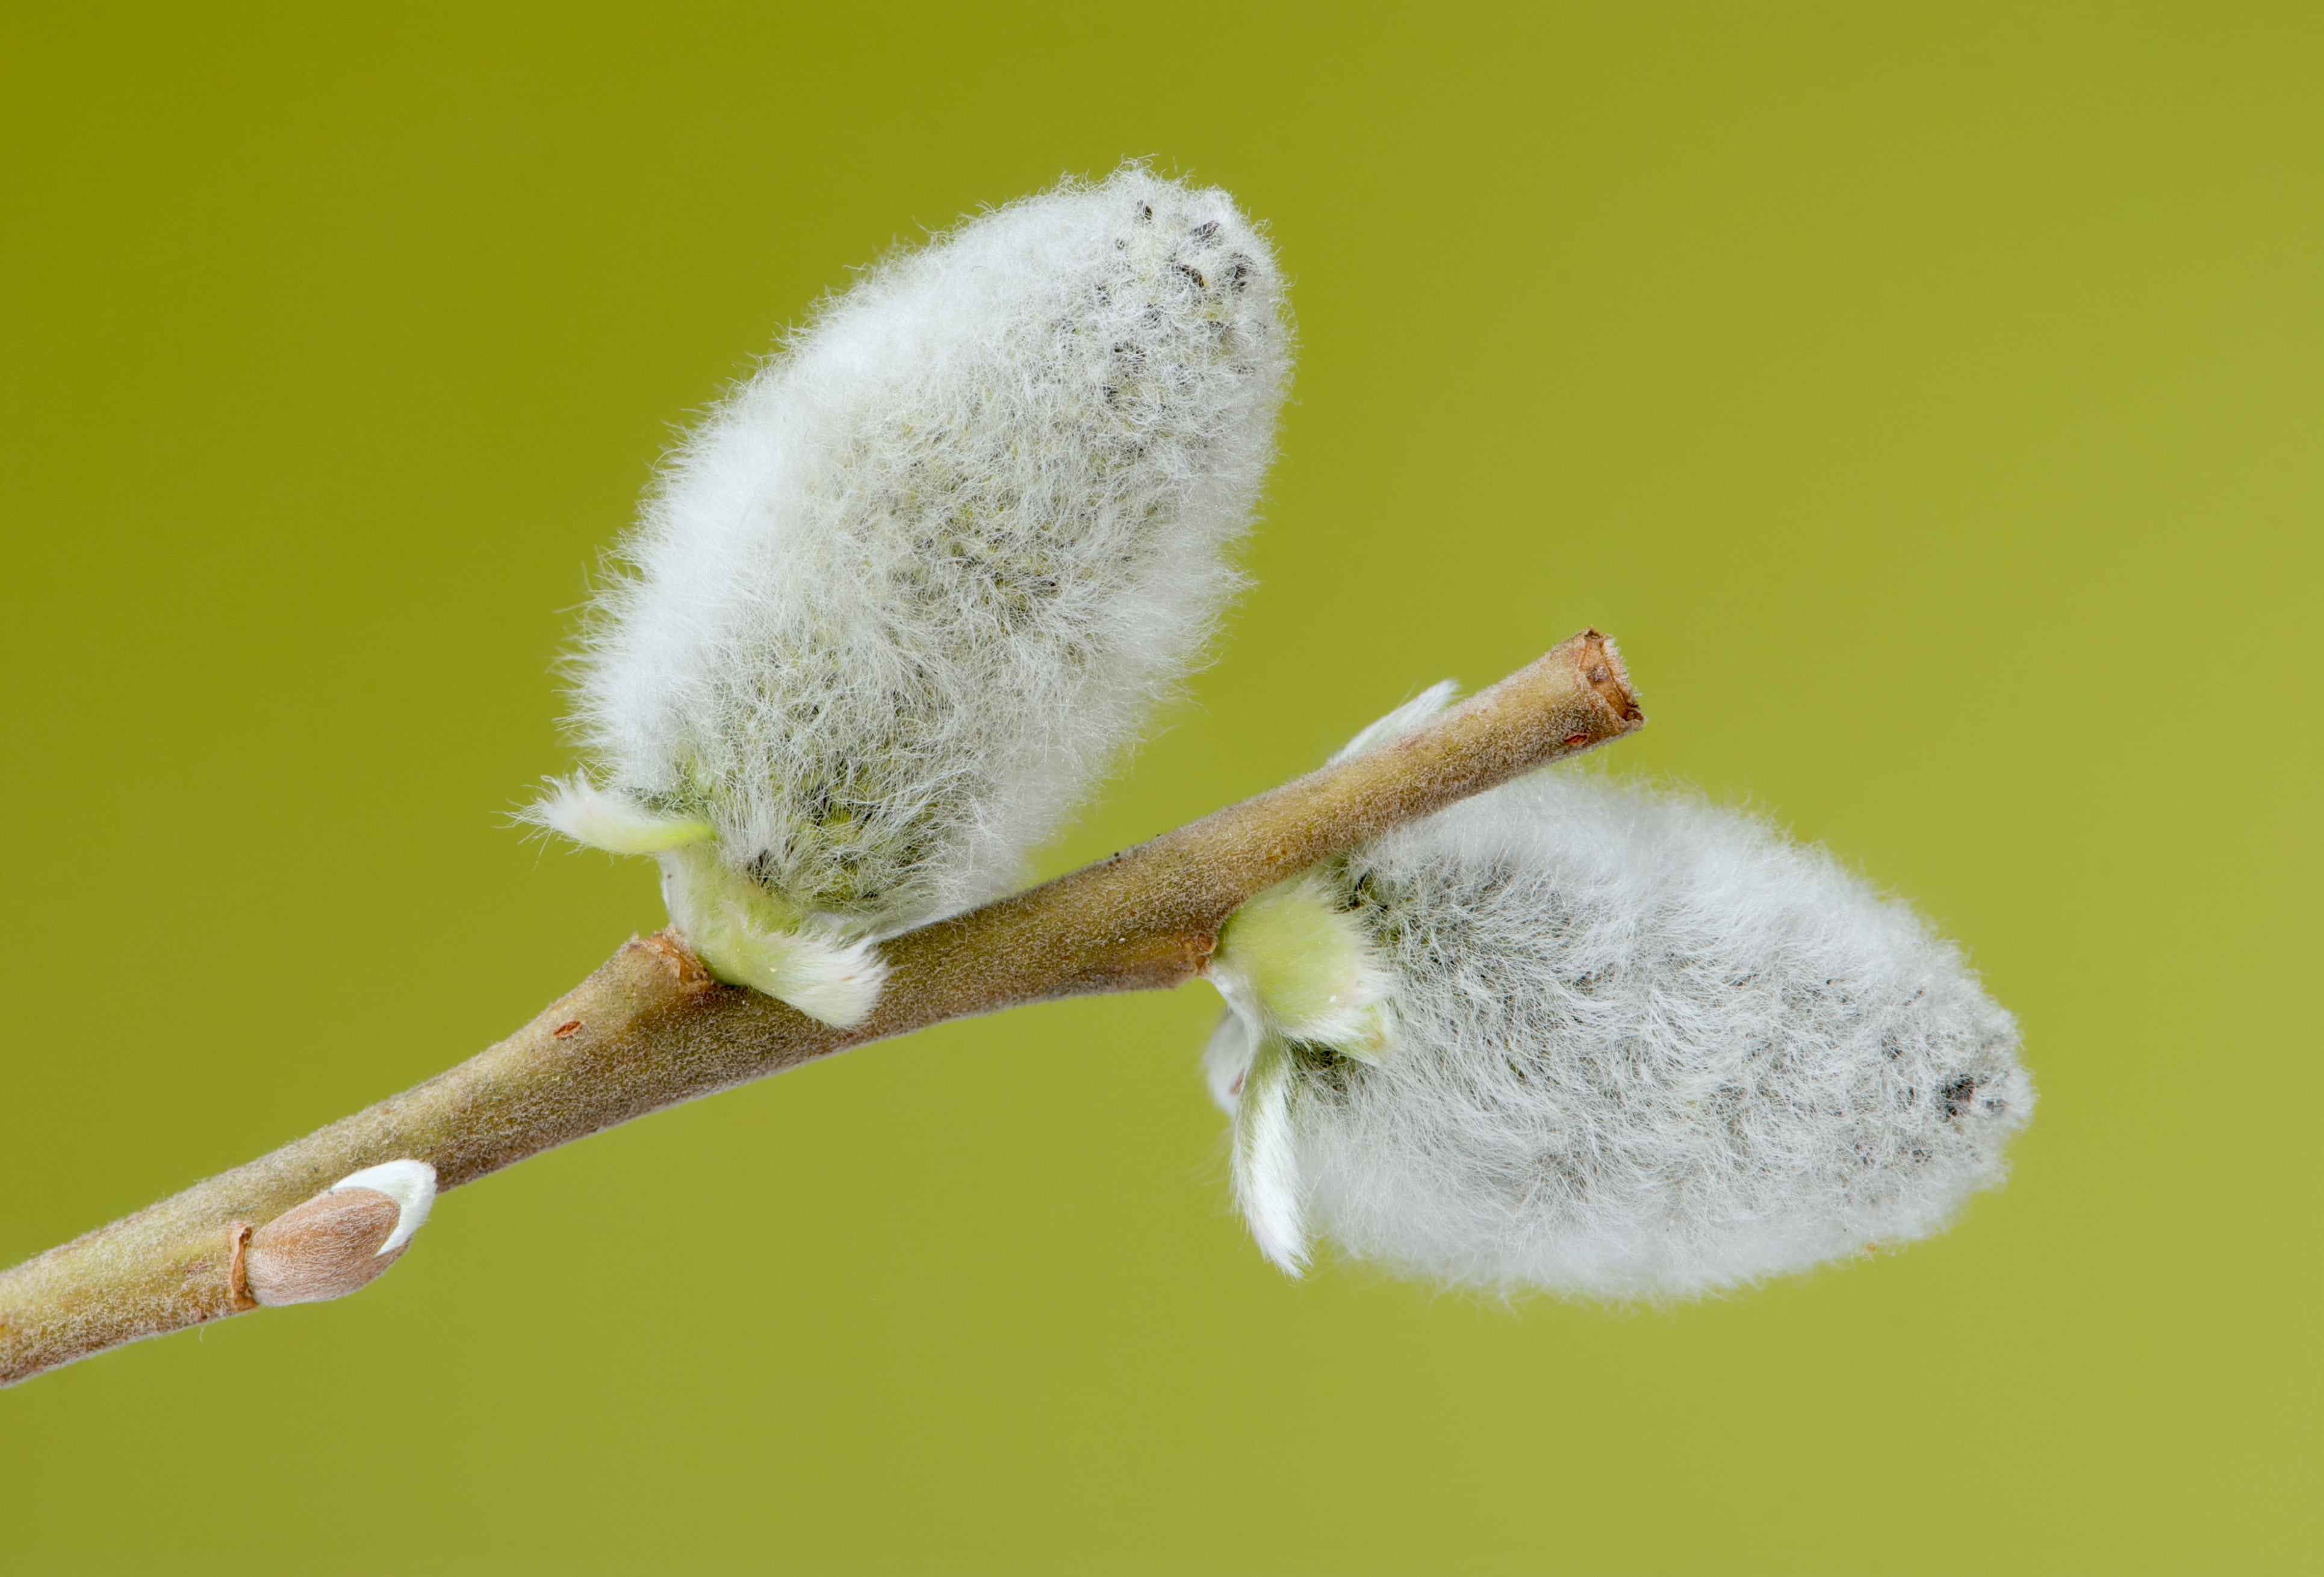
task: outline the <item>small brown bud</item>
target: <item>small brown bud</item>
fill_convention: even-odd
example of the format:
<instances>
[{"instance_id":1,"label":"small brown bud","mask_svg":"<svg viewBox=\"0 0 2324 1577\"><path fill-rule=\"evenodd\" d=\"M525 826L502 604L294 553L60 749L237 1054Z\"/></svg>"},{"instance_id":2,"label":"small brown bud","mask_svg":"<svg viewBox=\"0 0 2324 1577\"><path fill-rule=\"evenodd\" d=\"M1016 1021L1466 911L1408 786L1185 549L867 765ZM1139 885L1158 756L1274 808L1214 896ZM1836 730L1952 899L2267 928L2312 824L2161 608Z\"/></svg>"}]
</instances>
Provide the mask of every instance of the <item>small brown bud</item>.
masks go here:
<instances>
[{"instance_id":1,"label":"small brown bud","mask_svg":"<svg viewBox=\"0 0 2324 1577\"><path fill-rule=\"evenodd\" d=\"M332 1300L361 1288L400 1258L429 1215L436 1193L436 1170L426 1161L406 1157L364 1168L255 1230L237 1223L228 1276L230 1297L236 1308Z\"/></svg>"},{"instance_id":2,"label":"small brown bud","mask_svg":"<svg viewBox=\"0 0 2324 1577\"><path fill-rule=\"evenodd\" d=\"M249 1293L260 1306L275 1306L334 1299L360 1289L403 1255L408 1243L384 1254L380 1250L395 1231L402 1211L395 1200L369 1187L348 1187L323 1193L256 1229L249 1240L244 1265Z\"/></svg>"}]
</instances>

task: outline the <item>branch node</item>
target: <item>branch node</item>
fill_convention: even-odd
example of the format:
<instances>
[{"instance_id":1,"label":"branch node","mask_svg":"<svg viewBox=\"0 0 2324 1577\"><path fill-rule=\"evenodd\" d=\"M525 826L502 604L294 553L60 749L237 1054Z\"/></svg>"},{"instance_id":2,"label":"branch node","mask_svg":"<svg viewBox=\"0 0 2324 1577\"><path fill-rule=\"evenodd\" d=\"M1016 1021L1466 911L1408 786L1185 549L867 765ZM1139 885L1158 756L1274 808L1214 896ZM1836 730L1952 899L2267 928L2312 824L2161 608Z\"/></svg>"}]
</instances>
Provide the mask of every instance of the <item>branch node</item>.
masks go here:
<instances>
[{"instance_id":1,"label":"branch node","mask_svg":"<svg viewBox=\"0 0 2324 1577\"><path fill-rule=\"evenodd\" d=\"M226 1287L229 1310L234 1313L248 1312L262 1306L249 1286L247 1259L247 1250L254 1231L254 1223L237 1219L228 1226L229 1251L226 1271Z\"/></svg>"},{"instance_id":2,"label":"branch node","mask_svg":"<svg viewBox=\"0 0 2324 1577\"><path fill-rule=\"evenodd\" d=\"M695 995L711 990L719 983L697 955L670 930L665 929L642 938L632 937L622 951L643 955L685 991Z\"/></svg>"}]
</instances>

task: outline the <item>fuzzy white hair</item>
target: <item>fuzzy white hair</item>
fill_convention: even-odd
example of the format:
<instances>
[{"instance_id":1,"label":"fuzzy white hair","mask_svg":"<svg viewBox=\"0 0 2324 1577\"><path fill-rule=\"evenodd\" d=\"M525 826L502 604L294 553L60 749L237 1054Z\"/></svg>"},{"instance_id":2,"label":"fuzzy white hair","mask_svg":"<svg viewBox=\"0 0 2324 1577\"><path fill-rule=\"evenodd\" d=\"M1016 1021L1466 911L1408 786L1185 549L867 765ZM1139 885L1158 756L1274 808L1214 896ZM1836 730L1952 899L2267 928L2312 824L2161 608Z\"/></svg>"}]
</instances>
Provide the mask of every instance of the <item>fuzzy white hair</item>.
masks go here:
<instances>
[{"instance_id":1,"label":"fuzzy white hair","mask_svg":"<svg viewBox=\"0 0 2324 1577\"><path fill-rule=\"evenodd\" d=\"M1351 1253L1410 1273L1507 1293L1536 1288L1615 1300L1710 1293L1939 1231L1971 1194L2003 1179L2005 1142L2027 1122L2034 1101L2012 1017L1987 996L1958 952L1900 902L1884 899L1821 850L1792 844L1758 820L1689 798L1645 791L1572 770L1551 770L1482 795L1381 838L1305 881L1328 887L1370 945L1367 967L1384 973L1394 1039L1385 1056L1360 1059L1272 1028L1228 992L1231 1010L1205 1057L1212 1092L1235 1118L1237 1191L1262 1249L1289 1271L1303 1264L1311 1222Z\"/></svg>"},{"instance_id":2,"label":"fuzzy white hair","mask_svg":"<svg viewBox=\"0 0 2324 1577\"><path fill-rule=\"evenodd\" d=\"M537 817L584 843L661 857L674 919L715 968L843 1024L868 1012L880 980L867 943L1001 893L1185 670L1240 581L1225 553L1247 525L1268 461L1291 350L1281 280L1269 246L1223 191L1191 189L1132 167L1009 205L871 272L712 414L676 456L623 551L632 569L602 598L582 662L578 715L595 775L559 786Z\"/></svg>"}]
</instances>

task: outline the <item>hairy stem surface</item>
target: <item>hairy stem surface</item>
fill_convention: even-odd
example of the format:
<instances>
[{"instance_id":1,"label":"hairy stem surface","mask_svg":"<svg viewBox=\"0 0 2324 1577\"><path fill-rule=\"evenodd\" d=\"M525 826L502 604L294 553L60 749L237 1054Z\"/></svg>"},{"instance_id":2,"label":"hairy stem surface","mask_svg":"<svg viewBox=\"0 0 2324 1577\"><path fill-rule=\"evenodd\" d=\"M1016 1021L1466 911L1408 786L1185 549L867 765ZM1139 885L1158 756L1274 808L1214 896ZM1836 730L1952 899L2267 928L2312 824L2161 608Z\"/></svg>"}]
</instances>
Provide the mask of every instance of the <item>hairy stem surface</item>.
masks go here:
<instances>
[{"instance_id":1,"label":"hairy stem surface","mask_svg":"<svg viewBox=\"0 0 2324 1577\"><path fill-rule=\"evenodd\" d=\"M1612 642L1591 630L1403 739L1239 804L1056 881L885 943L889 983L871 1019L849 1030L830 1028L769 997L715 982L672 933L632 941L517 1034L431 1080L0 1274L0 1386L133 1341L205 1323L254 1307L235 1252L251 1231L355 1172L401 1157L431 1162L442 1188L456 1187L543 1151L669 1106L937 1022L1071 995L1175 987L1203 972L1225 918L1259 891L1392 828L1536 768L1634 731L1645 723Z\"/></svg>"}]
</instances>

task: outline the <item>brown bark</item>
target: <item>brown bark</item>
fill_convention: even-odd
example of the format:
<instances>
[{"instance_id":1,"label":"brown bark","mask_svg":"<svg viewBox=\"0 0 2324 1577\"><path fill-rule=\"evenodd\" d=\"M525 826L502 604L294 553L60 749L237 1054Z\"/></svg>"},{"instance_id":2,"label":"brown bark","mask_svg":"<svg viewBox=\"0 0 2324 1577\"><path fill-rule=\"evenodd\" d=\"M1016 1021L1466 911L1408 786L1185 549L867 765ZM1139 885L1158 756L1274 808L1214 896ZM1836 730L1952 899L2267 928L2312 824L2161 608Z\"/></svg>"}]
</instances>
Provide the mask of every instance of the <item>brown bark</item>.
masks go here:
<instances>
[{"instance_id":1,"label":"brown bark","mask_svg":"<svg viewBox=\"0 0 2324 1577\"><path fill-rule=\"evenodd\" d=\"M432 1162L441 1188L456 1187L545 1150L660 1109L937 1022L1058 997L1176 986L1203 971L1225 918L1259 891L1389 829L1545 764L1634 731L1645 723L1612 643L1591 630L1400 741L1243 802L1054 881L887 942L888 985L869 1020L848 1031L825 1026L770 998L716 982L669 932L632 942L515 1035L434 1079L0 1274L0 1386L141 1338L187 1328L254 1307L245 1260L263 1227L359 1169L404 1157Z\"/></svg>"}]
</instances>

